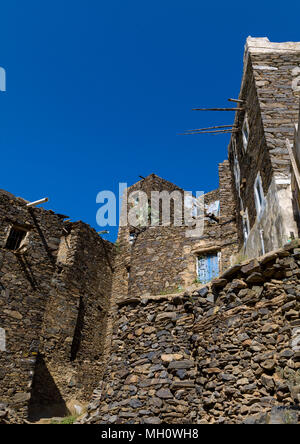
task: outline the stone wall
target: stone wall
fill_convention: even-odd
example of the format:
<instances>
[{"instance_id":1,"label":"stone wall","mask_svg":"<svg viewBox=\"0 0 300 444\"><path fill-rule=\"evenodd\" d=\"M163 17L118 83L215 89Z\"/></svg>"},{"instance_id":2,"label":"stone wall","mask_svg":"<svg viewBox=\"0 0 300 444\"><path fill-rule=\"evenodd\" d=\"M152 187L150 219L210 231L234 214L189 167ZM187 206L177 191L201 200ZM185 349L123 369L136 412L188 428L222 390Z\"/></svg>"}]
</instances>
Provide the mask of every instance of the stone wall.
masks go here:
<instances>
[{"instance_id":1,"label":"stone wall","mask_svg":"<svg viewBox=\"0 0 300 444\"><path fill-rule=\"evenodd\" d=\"M134 297L146 294L156 294L162 292L171 292L190 285L196 280L197 276L196 260L199 253L211 251L221 252L220 269L223 270L230 266L232 257L238 250L235 203L232 188L232 179L228 161L224 161L219 167L220 183L219 189L206 193L204 197L205 207L215 201L220 201L220 214L217 218L205 217L203 235L196 237L188 237L186 232L192 228L184 226L175 226L172 222L173 209L171 205L171 224L167 226L151 226L136 228L129 225L120 227L117 244L118 253L114 281L118 281L116 290L118 299L129 294ZM140 190L145 192L150 200L152 191L179 191L183 197L184 191L176 186L154 175L151 175L128 189L128 194ZM130 232L136 235L130 243Z\"/></svg>"},{"instance_id":2,"label":"stone wall","mask_svg":"<svg viewBox=\"0 0 300 444\"><path fill-rule=\"evenodd\" d=\"M300 403L300 341L299 298L300 254L299 241L255 260L234 265L210 285L179 294L152 296L120 301L113 331L111 352L103 379L92 397L87 414L81 419L81 423L143 423L147 424L172 423L228 423L255 422L257 417L266 422L273 407L285 407L287 424L298 412L292 408Z\"/></svg>"},{"instance_id":3,"label":"stone wall","mask_svg":"<svg viewBox=\"0 0 300 444\"><path fill-rule=\"evenodd\" d=\"M6 350L0 352L0 398L2 402L8 402L25 413L30 395L30 388L39 346L39 335L42 327L43 317L48 297L51 290L51 282L55 267L56 258L63 227L63 219L59 215L36 208L30 210L26 208L26 202L7 193L0 192L0 283L1 287L0 300L0 325L5 330L6 342ZM28 231L23 254L18 254L5 248L10 227L16 225L25 227Z\"/></svg>"},{"instance_id":4,"label":"stone wall","mask_svg":"<svg viewBox=\"0 0 300 444\"><path fill-rule=\"evenodd\" d=\"M221 252L222 256L221 263L221 271L224 271L232 265L233 259L239 248L238 233L238 212L234 192L234 181L230 167L229 161L225 160L224 162L219 164L219 186L220 208L220 219L219 221L221 233Z\"/></svg>"},{"instance_id":5,"label":"stone wall","mask_svg":"<svg viewBox=\"0 0 300 444\"><path fill-rule=\"evenodd\" d=\"M31 411L37 411L48 404L57 404L60 396L65 402L67 407L72 399L83 403L87 400L102 374L104 346L106 333L107 314L109 309L111 293L114 251L113 245L99 237L97 233L83 222L70 224L68 238L61 243L61 248L58 255L57 271L52 280L53 286L47 306L41 336L40 356L39 366L35 373L31 403ZM45 386L43 382L49 374L57 390ZM67 257L63 253L62 248L65 242L69 247Z\"/></svg>"},{"instance_id":6,"label":"stone wall","mask_svg":"<svg viewBox=\"0 0 300 444\"><path fill-rule=\"evenodd\" d=\"M24 199L18 199L6 192L0 192L0 283L1 287L0 300L0 326L5 333L5 344L1 346L0 357L0 400L16 410L19 417L34 416L46 406L59 413L66 413L68 401L75 399L83 402L87 400L101 375L108 307L110 302L114 254L114 246L101 238L94 230L82 222L74 223L64 223L65 217L40 208L27 208ZM7 240L12 226L28 230L22 246L17 251L7 248Z\"/></svg>"},{"instance_id":7,"label":"stone wall","mask_svg":"<svg viewBox=\"0 0 300 444\"><path fill-rule=\"evenodd\" d=\"M253 245L253 239L263 236L266 251L282 246L289 238L292 231L296 237L298 232L293 213L290 170L290 161L286 145L286 138L293 142L294 135L294 125L298 122L299 108L299 88L294 86L300 63L300 47L299 43L283 44L272 43L265 39L256 39L248 38L246 46L244 71L240 95L240 99L245 101L239 106L245 110L236 113L235 126L240 130L232 136L229 153L232 170L234 170L234 156L235 146L240 170L240 182L237 186L236 201L239 212L247 209L249 217L250 229L258 232L252 236L252 247L243 253L251 257L255 257L261 253L261 244L260 240ZM269 197L269 208L276 208L276 213L265 212L264 216L259 214L259 218L265 217L266 221L271 217L278 228L278 237L271 224L257 225L258 217L255 204L254 191L254 181L260 172L264 195ZM249 139L246 151L243 145L242 128L245 116L247 116L249 125ZM243 247L244 239L241 217L239 219L239 231L240 247ZM273 183L274 194L269 189Z\"/></svg>"}]
</instances>

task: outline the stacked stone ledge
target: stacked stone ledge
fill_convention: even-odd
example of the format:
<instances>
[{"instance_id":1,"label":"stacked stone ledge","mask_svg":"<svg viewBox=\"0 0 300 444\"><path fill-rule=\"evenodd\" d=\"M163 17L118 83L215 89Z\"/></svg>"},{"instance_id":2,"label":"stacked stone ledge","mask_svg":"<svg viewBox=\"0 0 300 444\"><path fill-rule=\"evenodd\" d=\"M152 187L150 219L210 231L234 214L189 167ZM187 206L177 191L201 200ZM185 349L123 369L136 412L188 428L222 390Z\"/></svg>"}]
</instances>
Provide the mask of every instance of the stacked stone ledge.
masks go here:
<instances>
[{"instance_id":1,"label":"stacked stone ledge","mask_svg":"<svg viewBox=\"0 0 300 444\"><path fill-rule=\"evenodd\" d=\"M300 402L300 352L292 347L293 333L300 325L299 315L300 293L300 249L297 241L282 249L257 259L233 266L211 284L179 294L149 297L145 299L129 298L119 301L119 307L114 326L111 352L104 377L99 387L95 390L86 415L82 418L81 423L143 423L148 424L171 423L235 423L270 420L270 412L279 407L292 408L293 418L299 413L295 408ZM289 418L282 408L283 422Z\"/></svg>"}]
</instances>

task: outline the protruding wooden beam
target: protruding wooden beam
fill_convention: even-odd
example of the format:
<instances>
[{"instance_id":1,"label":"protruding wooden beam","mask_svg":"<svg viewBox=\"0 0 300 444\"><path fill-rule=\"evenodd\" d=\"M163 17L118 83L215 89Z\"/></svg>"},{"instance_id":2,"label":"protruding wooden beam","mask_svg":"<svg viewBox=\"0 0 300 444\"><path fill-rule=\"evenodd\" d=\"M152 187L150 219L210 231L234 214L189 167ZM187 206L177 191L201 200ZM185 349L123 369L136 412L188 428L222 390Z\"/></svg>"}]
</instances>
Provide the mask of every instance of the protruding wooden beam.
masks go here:
<instances>
[{"instance_id":1,"label":"protruding wooden beam","mask_svg":"<svg viewBox=\"0 0 300 444\"><path fill-rule=\"evenodd\" d=\"M244 111L244 108L194 108L191 110L202 111Z\"/></svg>"},{"instance_id":2,"label":"protruding wooden beam","mask_svg":"<svg viewBox=\"0 0 300 444\"><path fill-rule=\"evenodd\" d=\"M214 129L225 128L229 128L233 127L233 124L229 125L215 126L212 127L202 128L187 130L185 131L201 131Z\"/></svg>"},{"instance_id":3,"label":"protruding wooden beam","mask_svg":"<svg viewBox=\"0 0 300 444\"><path fill-rule=\"evenodd\" d=\"M28 207L33 207L35 206L49 201L49 198L44 198L33 202L31 202L25 205Z\"/></svg>"},{"instance_id":4,"label":"protruding wooden beam","mask_svg":"<svg viewBox=\"0 0 300 444\"><path fill-rule=\"evenodd\" d=\"M229 98L228 101L238 103L245 103L245 101L244 100L236 99Z\"/></svg>"},{"instance_id":5,"label":"protruding wooden beam","mask_svg":"<svg viewBox=\"0 0 300 444\"><path fill-rule=\"evenodd\" d=\"M213 131L208 131L190 132L180 133L177 135L185 135L202 134L211 134L232 133L236 133L240 130L229 129L227 130L223 130L217 131L219 130Z\"/></svg>"}]
</instances>

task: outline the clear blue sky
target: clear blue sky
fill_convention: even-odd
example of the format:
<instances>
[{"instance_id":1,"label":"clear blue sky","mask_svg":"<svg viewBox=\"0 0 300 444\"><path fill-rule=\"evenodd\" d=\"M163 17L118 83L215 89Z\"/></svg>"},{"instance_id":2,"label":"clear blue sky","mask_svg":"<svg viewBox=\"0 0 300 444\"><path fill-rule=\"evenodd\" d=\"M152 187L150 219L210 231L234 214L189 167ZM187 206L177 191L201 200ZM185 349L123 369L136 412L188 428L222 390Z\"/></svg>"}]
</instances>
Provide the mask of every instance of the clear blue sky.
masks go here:
<instances>
[{"instance_id":1,"label":"clear blue sky","mask_svg":"<svg viewBox=\"0 0 300 444\"><path fill-rule=\"evenodd\" d=\"M0 65L7 71L7 93L0 92L0 112L1 188L32 201L48 195L50 201L45 207L69 216L74 220L83 220L99 230L96 224L96 194L102 190L118 191L118 182L132 183L153 172L190 191L208 191L218 187L217 163L223 161L227 156L228 135L177 136L184 129L232 123L233 114L191 112L193 106L226 106L228 97L237 97L240 86L244 43L247 36L261 37L268 36L271 41L300 41L299 27L300 7L299 1L286 2L279 7L275 1L222 1L208 2L192 0L151 0L69 0L10 0L1 3L0 26ZM105 237L113 241L117 231L110 228L111 234Z\"/></svg>"}]
</instances>

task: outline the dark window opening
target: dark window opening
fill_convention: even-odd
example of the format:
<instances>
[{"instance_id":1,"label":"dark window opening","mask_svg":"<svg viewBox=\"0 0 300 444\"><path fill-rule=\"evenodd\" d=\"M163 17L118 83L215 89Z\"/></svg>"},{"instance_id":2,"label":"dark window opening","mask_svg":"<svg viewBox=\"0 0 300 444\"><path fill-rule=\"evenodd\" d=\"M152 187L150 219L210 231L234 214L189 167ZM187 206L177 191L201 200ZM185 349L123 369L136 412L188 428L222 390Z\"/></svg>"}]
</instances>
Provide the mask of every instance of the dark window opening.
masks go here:
<instances>
[{"instance_id":1,"label":"dark window opening","mask_svg":"<svg viewBox=\"0 0 300 444\"><path fill-rule=\"evenodd\" d=\"M261 192L261 190L260 186L257 186L257 192L258 198L260 205L262 205L263 199Z\"/></svg>"},{"instance_id":2,"label":"dark window opening","mask_svg":"<svg viewBox=\"0 0 300 444\"><path fill-rule=\"evenodd\" d=\"M24 239L27 233L28 232L24 229L16 227L12 227L9 234L6 244L5 248L6 248L10 250L16 250L20 247L21 243Z\"/></svg>"},{"instance_id":3,"label":"dark window opening","mask_svg":"<svg viewBox=\"0 0 300 444\"><path fill-rule=\"evenodd\" d=\"M137 236L136 232L130 232L129 237L129 241L130 245L133 245L135 241Z\"/></svg>"}]
</instances>

